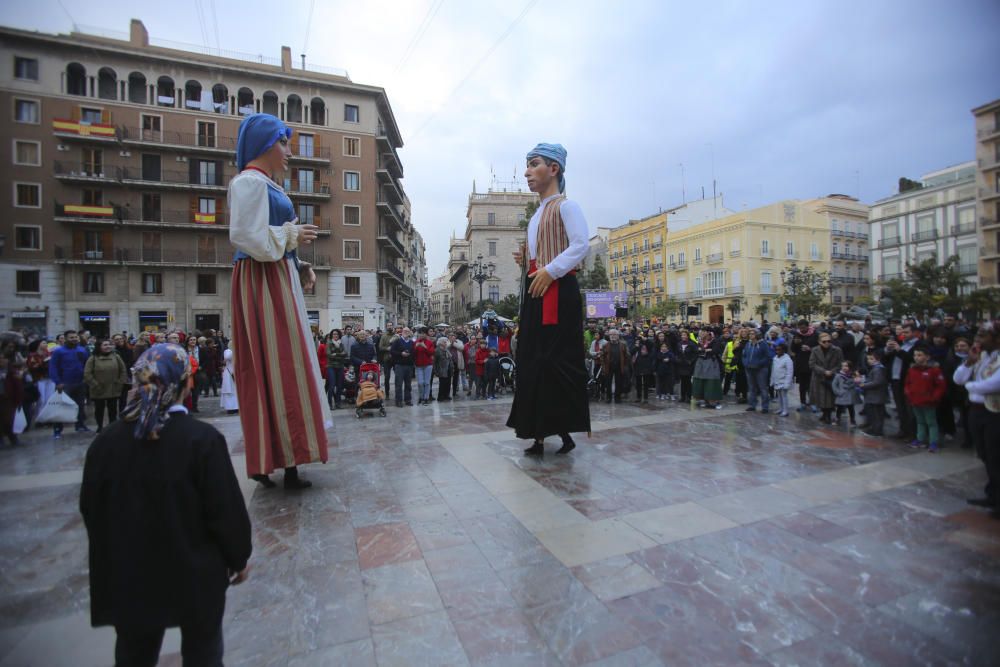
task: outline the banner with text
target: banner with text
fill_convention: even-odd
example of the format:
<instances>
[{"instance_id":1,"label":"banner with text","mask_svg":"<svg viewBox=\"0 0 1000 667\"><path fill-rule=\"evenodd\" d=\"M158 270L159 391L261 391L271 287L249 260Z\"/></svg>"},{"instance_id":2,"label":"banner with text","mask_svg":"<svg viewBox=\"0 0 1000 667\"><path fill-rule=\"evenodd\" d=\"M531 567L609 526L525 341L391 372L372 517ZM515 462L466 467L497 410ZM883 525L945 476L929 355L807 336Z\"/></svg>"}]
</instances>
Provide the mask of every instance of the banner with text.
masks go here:
<instances>
[{"instance_id":1,"label":"banner with text","mask_svg":"<svg viewBox=\"0 0 1000 667\"><path fill-rule=\"evenodd\" d=\"M586 300L586 318L612 318L616 316L616 308L622 308L627 307L628 301L627 292L588 292L585 294Z\"/></svg>"}]
</instances>

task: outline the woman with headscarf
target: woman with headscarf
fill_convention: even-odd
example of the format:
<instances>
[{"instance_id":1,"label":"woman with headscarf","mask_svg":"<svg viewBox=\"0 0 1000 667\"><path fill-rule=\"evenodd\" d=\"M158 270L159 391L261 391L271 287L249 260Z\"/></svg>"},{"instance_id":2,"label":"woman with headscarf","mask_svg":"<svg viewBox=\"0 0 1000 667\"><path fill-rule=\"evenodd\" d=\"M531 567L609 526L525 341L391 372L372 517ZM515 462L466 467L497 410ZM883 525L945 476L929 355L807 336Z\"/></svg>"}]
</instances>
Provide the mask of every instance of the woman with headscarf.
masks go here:
<instances>
[{"instance_id":1,"label":"woman with headscarf","mask_svg":"<svg viewBox=\"0 0 1000 667\"><path fill-rule=\"evenodd\" d=\"M240 419L246 446L247 475L268 488L276 485L268 476L277 468L285 468L285 489L301 489L312 485L298 476L297 465L328 460L326 428L332 424L305 308L303 287L316 283L312 267L298 259L295 249L316 239L318 228L313 225L298 225L292 201L271 176L286 170L292 131L273 115L252 113L241 122L237 143L237 166L240 172L229 185L230 239L237 250L232 281L233 341L237 395L241 406Z\"/></svg>"},{"instance_id":2,"label":"woman with headscarf","mask_svg":"<svg viewBox=\"0 0 1000 667\"><path fill-rule=\"evenodd\" d=\"M516 358L518 382L507 426L514 428L516 437L535 441L525 452L528 456L542 456L544 437L559 434L563 444L558 453L565 454L576 448L570 432L591 432L583 338L582 299L575 271L586 256L589 246L588 226L580 206L565 196L566 151L560 144L538 144L527 155L525 176L530 190L542 199L528 225L526 246L514 254L519 265L527 261L526 294L521 303Z\"/></svg>"},{"instance_id":3,"label":"woman with headscarf","mask_svg":"<svg viewBox=\"0 0 1000 667\"><path fill-rule=\"evenodd\" d=\"M93 627L114 625L117 635L115 662L121 665L155 665L166 627L181 627L183 664L222 665L223 652L222 623L227 587L247 579L247 563L252 551L250 522L225 439L215 428L188 415L183 403L192 386L188 356L179 345L160 344L143 353L133 368L134 386L121 419L112 423L96 437L87 452L80 495L80 508L88 534L91 619Z\"/></svg>"}]
</instances>

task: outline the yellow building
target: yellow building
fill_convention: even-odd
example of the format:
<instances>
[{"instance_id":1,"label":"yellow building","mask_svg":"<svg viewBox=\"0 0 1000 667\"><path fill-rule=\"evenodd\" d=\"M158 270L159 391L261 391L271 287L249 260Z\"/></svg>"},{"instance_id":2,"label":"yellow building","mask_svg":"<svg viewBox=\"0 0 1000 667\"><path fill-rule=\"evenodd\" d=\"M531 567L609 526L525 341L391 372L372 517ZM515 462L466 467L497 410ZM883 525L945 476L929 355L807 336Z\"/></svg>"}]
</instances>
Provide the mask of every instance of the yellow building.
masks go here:
<instances>
[{"instance_id":1,"label":"yellow building","mask_svg":"<svg viewBox=\"0 0 1000 667\"><path fill-rule=\"evenodd\" d=\"M702 321L723 322L735 318L761 320L758 307L767 303L766 319L779 319L779 300L783 289L781 273L795 266L822 272L830 271L831 225L829 213L816 204L826 199L806 202L789 200L727 216L669 233L665 247L667 292L671 298L699 309L690 318Z\"/></svg>"},{"instance_id":2,"label":"yellow building","mask_svg":"<svg viewBox=\"0 0 1000 667\"><path fill-rule=\"evenodd\" d=\"M826 218L831 238L830 265L832 288L831 300L835 307L846 308L858 301L869 300L871 275L869 269L870 260L868 226L870 207L849 196L835 194L802 203Z\"/></svg>"},{"instance_id":3,"label":"yellow building","mask_svg":"<svg viewBox=\"0 0 1000 667\"><path fill-rule=\"evenodd\" d=\"M639 304L648 307L666 298L665 284L664 242L667 232L667 211L637 220L631 220L624 225L610 230L608 240L610 288L614 291L627 291L630 297L636 296Z\"/></svg>"}]
</instances>

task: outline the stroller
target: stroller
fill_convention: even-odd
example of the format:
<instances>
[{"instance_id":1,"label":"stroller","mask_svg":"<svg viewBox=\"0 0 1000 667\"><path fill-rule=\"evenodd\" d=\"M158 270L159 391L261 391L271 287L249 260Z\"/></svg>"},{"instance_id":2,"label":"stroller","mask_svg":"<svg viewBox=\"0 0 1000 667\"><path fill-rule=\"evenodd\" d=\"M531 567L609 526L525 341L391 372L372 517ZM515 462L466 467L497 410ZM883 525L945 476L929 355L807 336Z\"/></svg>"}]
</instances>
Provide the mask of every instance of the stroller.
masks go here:
<instances>
[{"instance_id":1,"label":"stroller","mask_svg":"<svg viewBox=\"0 0 1000 667\"><path fill-rule=\"evenodd\" d=\"M356 406L356 417L362 419L365 413L377 410L381 417L386 417L386 411L384 405L384 394L381 389L380 378L381 366L377 363L370 362L359 365L359 376L355 394L360 401L366 391L372 392L371 388L366 386L365 382L372 382L374 386L374 392L372 397Z\"/></svg>"},{"instance_id":2,"label":"stroller","mask_svg":"<svg viewBox=\"0 0 1000 667\"><path fill-rule=\"evenodd\" d=\"M515 391L516 369L515 363L511 356L504 356L499 359L500 370L499 387L499 394L505 394L508 390L512 395Z\"/></svg>"}]
</instances>

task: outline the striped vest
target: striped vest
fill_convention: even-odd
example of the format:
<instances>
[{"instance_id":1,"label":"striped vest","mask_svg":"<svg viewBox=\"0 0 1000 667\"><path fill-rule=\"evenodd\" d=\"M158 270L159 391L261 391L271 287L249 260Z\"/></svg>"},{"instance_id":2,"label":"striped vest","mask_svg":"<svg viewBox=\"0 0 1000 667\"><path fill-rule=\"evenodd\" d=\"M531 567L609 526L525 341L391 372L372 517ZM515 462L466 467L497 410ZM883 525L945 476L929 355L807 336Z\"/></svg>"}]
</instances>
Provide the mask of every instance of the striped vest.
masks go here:
<instances>
[{"instance_id":1,"label":"striped vest","mask_svg":"<svg viewBox=\"0 0 1000 667\"><path fill-rule=\"evenodd\" d=\"M536 242L536 262L539 267L545 266L569 246L569 241L560 212L560 204L568 198L564 195L558 195L547 202L540 216Z\"/></svg>"}]
</instances>

